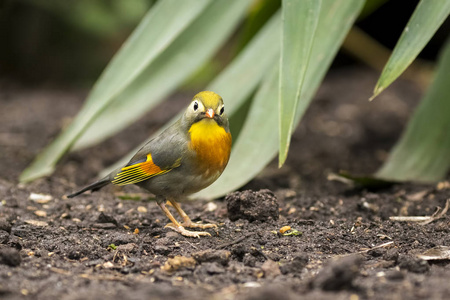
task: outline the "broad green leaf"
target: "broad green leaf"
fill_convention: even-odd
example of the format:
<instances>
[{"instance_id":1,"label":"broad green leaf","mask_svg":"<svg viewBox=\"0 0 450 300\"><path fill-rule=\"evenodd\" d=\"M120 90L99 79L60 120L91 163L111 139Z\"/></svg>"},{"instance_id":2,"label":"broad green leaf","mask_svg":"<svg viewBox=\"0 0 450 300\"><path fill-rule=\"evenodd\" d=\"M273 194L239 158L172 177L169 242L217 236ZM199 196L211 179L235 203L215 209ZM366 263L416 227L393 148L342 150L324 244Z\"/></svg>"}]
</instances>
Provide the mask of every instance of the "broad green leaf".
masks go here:
<instances>
[{"instance_id":1,"label":"broad green leaf","mask_svg":"<svg viewBox=\"0 0 450 300\"><path fill-rule=\"evenodd\" d=\"M388 159L382 167L376 174L378 178L396 181L403 181L434 182L444 178L450 167L450 86L449 82L450 66L450 40L448 40L440 58L434 80L415 112L406 129L401 138L393 149Z\"/></svg>"},{"instance_id":2,"label":"broad green leaf","mask_svg":"<svg viewBox=\"0 0 450 300\"><path fill-rule=\"evenodd\" d=\"M399 76L403 73L429 41L440 26L450 13L450 0L441 1L435 0L421 0L410 19L395 47L378 81L374 90L374 94L371 99L375 98L379 94L385 89Z\"/></svg>"},{"instance_id":3,"label":"broad green leaf","mask_svg":"<svg viewBox=\"0 0 450 300\"><path fill-rule=\"evenodd\" d=\"M278 77L279 61L273 61L274 67L265 79L254 99L245 123L233 148L229 164L220 178L212 185L194 196L210 199L224 195L229 192L240 188L262 170L275 156L278 150L278 114L274 112L278 106ZM304 113L331 63L347 33L362 8L364 1L356 0L323 0L308 68L300 97L305 100L299 103L293 124L297 124Z\"/></svg>"},{"instance_id":4,"label":"broad green leaf","mask_svg":"<svg viewBox=\"0 0 450 300\"><path fill-rule=\"evenodd\" d=\"M214 91L223 97L228 115L233 115L236 111L251 94L256 88L261 81L263 77L273 66L273 61L279 56L279 42L280 27L281 20L278 12L267 23L240 54L209 84L206 90ZM141 145L128 154L118 162L101 172L100 177L107 175L110 172L125 164L142 145ZM171 120L168 125L180 117L181 113ZM165 127L154 134L159 134Z\"/></svg>"},{"instance_id":5,"label":"broad green leaf","mask_svg":"<svg viewBox=\"0 0 450 300\"><path fill-rule=\"evenodd\" d=\"M280 69L279 96L279 167L283 165L287 157L289 147L294 124L294 120L298 104L300 100L300 94L305 76L307 70L311 51L319 18L321 4L321 0L283 0L282 5L282 33L281 46Z\"/></svg>"},{"instance_id":6,"label":"broad green leaf","mask_svg":"<svg viewBox=\"0 0 450 300\"><path fill-rule=\"evenodd\" d=\"M265 75L272 67L273 60L277 58L279 53L280 13L276 13L242 51L225 70L224 70L208 85L207 90L211 90L216 92L223 97L226 105L227 114L232 115L254 91Z\"/></svg>"},{"instance_id":7,"label":"broad green leaf","mask_svg":"<svg viewBox=\"0 0 450 300\"><path fill-rule=\"evenodd\" d=\"M167 48L167 47L203 10L210 1L206 0L189 0L183 1L167 0L158 2L145 17L105 70L91 92L85 104L68 128L61 133L56 139L39 154L33 162L20 176L20 182L29 181L52 173L55 165L62 155L69 150L72 145L99 113L107 107L109 103L129 85L148 65L151 61Z\"/></svg>"},{"instance_id":8,"label":"broad green leaf","mask_svg":"<svg viewBox=\"0 0 450 300\"><path fill-rule=\"evenodd\" d=\"M100 114L75 145L74 150L91 146L113 135L134 122L159 103L179 86L200 67L208 61L232 33L245 14L252 1L231 1L222 0L214 2L204 10L202 14L157 58L124 90L104 112Z\"/></svg>"}]
</instances>

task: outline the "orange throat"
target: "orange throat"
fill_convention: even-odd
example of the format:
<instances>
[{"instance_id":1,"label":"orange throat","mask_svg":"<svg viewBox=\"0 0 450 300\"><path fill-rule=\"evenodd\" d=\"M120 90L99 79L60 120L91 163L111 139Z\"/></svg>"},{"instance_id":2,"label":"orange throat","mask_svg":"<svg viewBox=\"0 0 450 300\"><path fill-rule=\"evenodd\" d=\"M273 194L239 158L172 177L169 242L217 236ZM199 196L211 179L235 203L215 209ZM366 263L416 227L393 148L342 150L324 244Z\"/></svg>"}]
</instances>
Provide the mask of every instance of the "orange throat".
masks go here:
<instances>
[{"instance_id":1,"label":"orange throat","mask_svg":"<svg viewBox=\"0 0 450 300\"><path fill-rule=\"evenodd\" d=\"M197 158L197 166L199 167L199 171L205 173L205 175L212 175L216 174L220 175L226 166L228 162L231 150L231 145L232 141L231 134L226 132L224 128L220 126L213 119L204 119L193 124L189 131L191 139L190 148L196 152Z\"/></svg>"}]
</instances>

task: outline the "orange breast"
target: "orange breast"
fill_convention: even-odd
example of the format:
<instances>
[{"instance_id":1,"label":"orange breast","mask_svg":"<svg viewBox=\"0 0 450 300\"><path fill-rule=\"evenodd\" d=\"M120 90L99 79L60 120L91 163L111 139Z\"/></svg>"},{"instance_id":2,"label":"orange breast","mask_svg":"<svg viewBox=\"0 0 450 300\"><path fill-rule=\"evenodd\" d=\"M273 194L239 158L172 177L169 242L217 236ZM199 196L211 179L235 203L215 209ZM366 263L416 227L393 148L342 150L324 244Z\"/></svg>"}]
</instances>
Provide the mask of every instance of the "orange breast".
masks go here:
<instances>
[{"instance_id":1,"label":"orange breast","mask_svg":"<svg viewBox=\"0 0 450 300\"><path fill-rule=\"evenodd\" d=\"M197 156L197 166L199 167L199 171L206 175L217 176L224 170L228 162L230 154L232 141L231 134L226 132L224 128L218 125L214 120L208 119L204 119L192 125L189 131L191 137L190 148L196 152Z\"/></svg>"}]
</instances>

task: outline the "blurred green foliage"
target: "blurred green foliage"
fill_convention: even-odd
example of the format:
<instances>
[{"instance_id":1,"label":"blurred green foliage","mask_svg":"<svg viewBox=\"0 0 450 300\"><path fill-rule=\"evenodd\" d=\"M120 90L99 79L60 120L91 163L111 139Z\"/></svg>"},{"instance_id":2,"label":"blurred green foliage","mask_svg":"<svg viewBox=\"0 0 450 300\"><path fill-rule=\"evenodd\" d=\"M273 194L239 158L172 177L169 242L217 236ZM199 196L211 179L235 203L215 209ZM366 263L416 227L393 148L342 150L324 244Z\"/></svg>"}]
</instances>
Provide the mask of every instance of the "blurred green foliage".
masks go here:
<instances>
[{"instance_id":1,"label":"blurred green foliage","mask_svg":"<svg viewBox=\"0 0 450 300\"><path fill-rule=\"evenodd\" d=\"M25 3L36 6L36 8L44 10L72 26L89 34L98 36L104 38L112 37L125 28L133 27L139 22L155 1L151 0L82 0L70 1L48 0L21 0Z\"/></svg>"},{"instance_id":2,"label":"blurred green foliage","mask_svg":"<svg viewBox=\"0 0 450 300\"><path fill-rule=\"evenodd\" d=\"M0 75L18 81L35 84L42 83L56 85L65 85L90 87L117 50L155 1L151 0L82 0L70 1L48 0L5 0L0 2L0 37L4 46L0 47L0 58L1 64Z\"/></svg>"}]
</instances>

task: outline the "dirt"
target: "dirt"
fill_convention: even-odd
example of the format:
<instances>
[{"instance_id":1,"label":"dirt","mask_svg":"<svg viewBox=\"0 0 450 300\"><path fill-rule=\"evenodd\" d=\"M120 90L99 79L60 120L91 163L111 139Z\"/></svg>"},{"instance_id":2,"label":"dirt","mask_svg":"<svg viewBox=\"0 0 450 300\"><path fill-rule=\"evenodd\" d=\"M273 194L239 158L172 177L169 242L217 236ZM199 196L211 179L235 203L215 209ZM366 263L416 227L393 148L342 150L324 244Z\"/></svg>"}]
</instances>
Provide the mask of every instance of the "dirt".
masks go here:
<instances>
[{"instance_id":1,"label":"dirt","mask_svg":"<svg viewBox=\"0 0 450 300\"><path fill-rule=\"evenodd\" d=\"M279 170L275 161L259 176L237 192L212 202L198 201L182 204L193 220L218 223L218 230L210 229L211 237L188 238L164 228L167 220L151 198L136 187L117 188L107 187L98 192L68 200L63 196L94 179L95 175L143 140L184 105L193 93L187 92L172 97L137 123L100 145L68 155L58 166L55 174L25 185L17 183L17 177L30 161L73 117L82 104L86 91L45 89L27 89L22 86L3 83L0 96L0 299L105 299L109 297L129 299L296 299L300 297L313 299L450 299L450 265L448 260L424 261L416 255L438 246L450 246L450 218L446 216L426 225L410 222L390 221L391 216L429 216L450 197L450 184L426 185L406 183L379 190L350 189L341 183L327 180L327 174L343 169L356 174L370 174L380 166L423 93L412 82L398 81L373 103L367 101L376 80L377 73L359 68L334 70L326 79L293 138L291 150L286 166Z\"/></svg>"},{"instance_id":2,"label":"dirt","mask_svg":"<svg viewBox=\"0 0 450 300\"><path fill-rule=\"evenodd\" d=\"M232 193L226 196L225 201L227 204L227 208L228 218L232 221L236 221L240 219L244 219L252 222L258 220L263 222L268 221L271 219L275 220L279 220L279 208L277 199L273 193L269 190L254 191L248 190L246 191Z\"/></svg>"}]
</instances>

